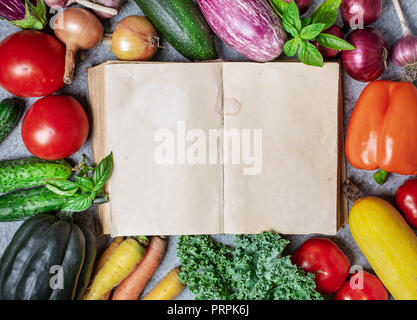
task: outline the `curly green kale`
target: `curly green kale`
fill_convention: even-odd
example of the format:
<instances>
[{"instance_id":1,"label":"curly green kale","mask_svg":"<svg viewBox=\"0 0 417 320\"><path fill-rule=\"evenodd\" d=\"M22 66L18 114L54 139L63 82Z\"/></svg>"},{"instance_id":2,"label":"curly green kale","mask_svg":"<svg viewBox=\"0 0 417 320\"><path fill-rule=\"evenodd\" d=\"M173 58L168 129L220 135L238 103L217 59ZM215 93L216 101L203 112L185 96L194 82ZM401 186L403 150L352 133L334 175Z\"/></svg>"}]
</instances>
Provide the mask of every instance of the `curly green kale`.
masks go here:
<instances>
[{"instance_id":1,"label":"curly green kale","mask_svg":"<svg viewBox=\"0 0 417 320\"><path fill-rule=\"evenodd\" d=\"M257 235L246 235L236 236L234 248L218 243L214 243L209 236L181 236L178 241L177 254L182 264L182 271L180 275L180 280L187 284L198 300L319 300L323 298L315 289L314 275L305 273L302 269L292 264L289 256L282 257L282 252L289 242L273 232L265 232Z\"/></svg>"}]
</instances>

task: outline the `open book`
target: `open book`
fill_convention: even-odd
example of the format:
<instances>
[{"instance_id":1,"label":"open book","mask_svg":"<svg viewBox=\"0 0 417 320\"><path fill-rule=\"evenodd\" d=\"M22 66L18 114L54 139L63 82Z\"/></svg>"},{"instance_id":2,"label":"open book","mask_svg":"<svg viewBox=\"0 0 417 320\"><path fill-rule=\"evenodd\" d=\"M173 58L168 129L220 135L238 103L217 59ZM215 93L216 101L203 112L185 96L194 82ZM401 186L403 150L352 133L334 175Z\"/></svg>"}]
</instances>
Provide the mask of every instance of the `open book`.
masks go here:
<instances>
[{"instance_id":1,"label":"open book","mask_svg":"<svg viewBox=\"0 0 417 320\"><path fill-rule=\"evenodd\" d=\"M99 214L104 232L113 236L128 235L157 235L235 233L257 233L267 230L290 234L318 233L334 234L346 221L346 204L340 191L345 169L343 154L343 110L341 102L340 64L328 63L322 68L313 68L294 62L275 62L262 64L246 62L217 62L198 63L107 63L90 69L88 74L90 98L93 117L93 148L96 159L103 158L110 150L114 152L115 169L107 187L111 203L100 207Z\"/></svg>"}]
</instances>

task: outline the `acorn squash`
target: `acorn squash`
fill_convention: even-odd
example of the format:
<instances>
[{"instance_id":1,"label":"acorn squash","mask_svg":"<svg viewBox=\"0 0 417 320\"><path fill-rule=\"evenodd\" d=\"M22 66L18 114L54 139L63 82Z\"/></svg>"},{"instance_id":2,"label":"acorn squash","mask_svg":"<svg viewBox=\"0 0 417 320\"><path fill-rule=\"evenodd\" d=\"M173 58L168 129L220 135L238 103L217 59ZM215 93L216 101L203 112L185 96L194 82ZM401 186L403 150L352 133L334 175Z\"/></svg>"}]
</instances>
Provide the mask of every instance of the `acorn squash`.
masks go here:
<instances>
[{"instance_id":1,"label":"acorn squash","mask_svg":"<svg viewBox=\"0 0 417 320\"><path fill-rule=\"evenodd\" d=\"M22 224L15 234L0 260L0 300L69 300L82 297L90 279L97 250L94 235L86 228L81 228L74 223L61 219L56 216L48 214L40 214Z\"/></svg>"}]
</instances>

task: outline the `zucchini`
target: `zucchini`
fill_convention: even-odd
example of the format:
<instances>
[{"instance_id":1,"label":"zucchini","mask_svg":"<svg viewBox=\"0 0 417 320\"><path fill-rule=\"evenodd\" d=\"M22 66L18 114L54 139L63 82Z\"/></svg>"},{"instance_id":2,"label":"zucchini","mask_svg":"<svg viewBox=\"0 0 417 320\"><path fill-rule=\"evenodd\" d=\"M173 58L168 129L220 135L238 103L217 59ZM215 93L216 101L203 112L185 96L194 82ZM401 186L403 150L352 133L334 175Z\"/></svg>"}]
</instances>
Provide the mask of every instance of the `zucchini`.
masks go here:
<instances>
[{"instance_id":1,"label":"zucchini","mask_svg":"<svg viewBox=\"0 0 417 320\"><path fill-rule=\"evenodd\" d=\"M0 102L0 143L9 135L12 130L16 125L20 118L23 110L24 105L22 101L15 99L5 99Z\"/></svg>"},{"instance_id":2,"label":"zucchini","mask_svg":"<svg viewBox=\"0 0 417 320\"><path fill-rule=\"evenodd\" d=\"M390 204L384 200L376 197L365 197L355 202L350 212L349 219L349 224L352 235L354 239L374 270L376 274L395 299L400 300L417 300L417 237L398 211Z\"/></svg>"},{"instance_id":3,"label":"zucchini","mask_svg":"<svg viewBox=\"0 0 417 320\"><path fill-rule=\"evenodd\" d=\"M66 180L72 175L72 167L66 160L49 161L36 158L29 158L27 159L4 161L0 162L0 192L2 193L9 192L14 190L44 185L44 180L53 179L59 179Z\"/></svg>"},{"instance_id":4,"label":"zucchini","mask_svg":"<svg viewBox=\"0 0 417 320\"><path fill-rule=\"evenodd\" d=\"M185 57L192 61L197 60L209 60L216 59L218 55L215 48L213 35L210 28L196 5L190 0L135 0L137 4L143 12L156 28L177 51Z\"/></svg>"}]
</instances>

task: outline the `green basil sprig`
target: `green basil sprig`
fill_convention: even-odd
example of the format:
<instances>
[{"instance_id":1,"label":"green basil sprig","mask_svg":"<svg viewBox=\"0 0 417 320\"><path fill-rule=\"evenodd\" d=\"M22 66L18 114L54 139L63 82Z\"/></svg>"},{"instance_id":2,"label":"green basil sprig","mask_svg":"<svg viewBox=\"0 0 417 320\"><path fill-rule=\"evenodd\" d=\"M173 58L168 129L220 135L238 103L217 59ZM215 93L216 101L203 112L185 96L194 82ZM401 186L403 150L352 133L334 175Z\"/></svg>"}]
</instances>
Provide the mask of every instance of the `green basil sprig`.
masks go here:
<instances>
[{"instance_id":1,"label":"green basil sprig","mask_svg":"<svg viewBox=\"0 0 417 320\"><path fill-rule=\"evenodd\" d=\"M113 170L113 155L111 152L107 157L102 160L95 169L86 165L84 156L81 164L79 167L79 172L75 177L75 181L65 180L47 180L45 187L56 194L61 196L66 197L66 201L61 211L65 213L81 212L87 210L91 205L106 202L108 201L108 196L102 194L104 185L110 177Z\"/></svg>"},{"instance_id":2,"label":"green basil sprig","mask_svg":"<svg viewBox=\"0 0 417 320\"><path fill-rule=\"evenodd\" d=\"M293 56L297 54L301 62L308 65L322 67L324 62L321 53L311 42L316 41L322 46L328 48L336 50L353 50L356 48L344 40L322 31L331 27L336 22L337 16L337 12L342 0L326 0L313 12L312 16L301 19L298 7L293 0L289 3L282 0L270 0L272 6L282 20L284 29L289 33L290 38L286 43L284 47L284 53L288 56Z\"/></svg>"}]
</instances>

